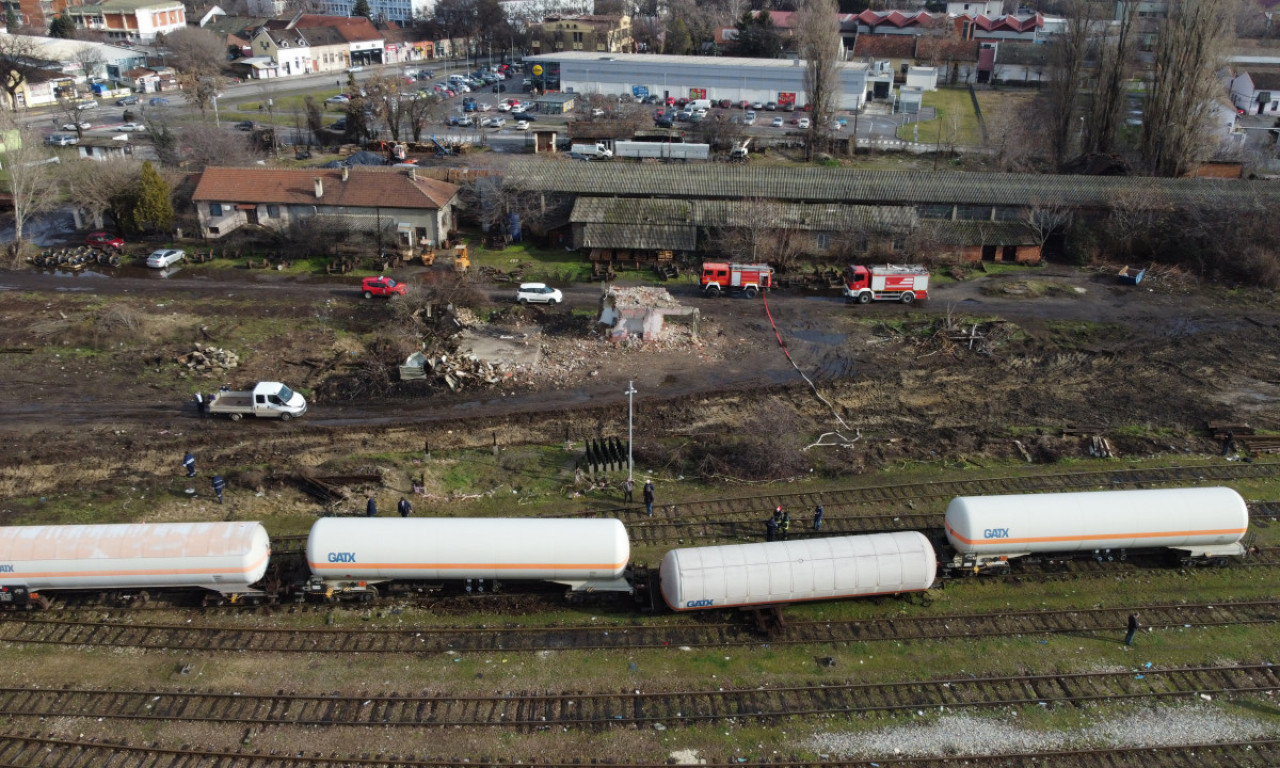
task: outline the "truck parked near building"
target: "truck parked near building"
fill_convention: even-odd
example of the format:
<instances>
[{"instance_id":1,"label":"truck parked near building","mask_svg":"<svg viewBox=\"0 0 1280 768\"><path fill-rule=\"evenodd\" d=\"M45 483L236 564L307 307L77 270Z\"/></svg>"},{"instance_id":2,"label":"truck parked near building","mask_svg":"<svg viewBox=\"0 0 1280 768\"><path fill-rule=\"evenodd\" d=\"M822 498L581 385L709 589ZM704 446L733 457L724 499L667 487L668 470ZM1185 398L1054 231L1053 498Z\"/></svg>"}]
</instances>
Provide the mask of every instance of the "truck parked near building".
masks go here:
<instances>
[{"instance_id":1,"label":"truck parked near building","mask_svg":"<svg viewBox=\"0 0 1280 768\"><path fill-rule=\"evenodd\" d=\"M234 422L246 415L268 418L279 418L283 421L306 414L307 404L303 396L279 382L259 382L251 391L236 391L224 389L207 396L199 393L195 396L197 407L203 414L226 414Z\"/></svg>"},{"instance_id":2,"label":"truck parked near building","mask_svg":"<svg viewBox=\"0 0 1280 768\"><path fill-rule=\"evenodd\" d=\"M666 160L708 160L710 156L710 144L633 141L617 141L615 144L616 156L620 158L648 158Z\"/></svg>"},{"instance_id":3,"label":"truck parked near building","mask_svg":"<svg viewBox=\"0 0 1280 768\"><path fill-rule=\"evenodd\" d=\"M731 291L741 292L749 298L772 287L773 268L765 264L738 264L719 262L703 262L700 283L704 293L710 296L718 296Z\"/></svg>"},{"instance_id":4,"label":"truck parked near building","mask_svg":"<svg viewBox=\"0 0 1280 768\"><path fill-rule=\"evenodd\" d=\"M865 304L873 301L896 301L906 304L919 300L927 300L930 274L926 268L918 266L902 266L890 265L866 267L861 265L850 265L846 277L843 294L848 302Z\"/></svg>"},{"instance_id":5,"label":"truck parked near building","mask_svg":"<svg viewBox=\"0 0 1280 768\"><path fill-rule=\"evenodd\" d=\"M613 152L602 143L598 142L593 144L571 144L569 152L570 157L593 160L594 159L608 159L613 156Z\"/></svg>"}]
</instances>

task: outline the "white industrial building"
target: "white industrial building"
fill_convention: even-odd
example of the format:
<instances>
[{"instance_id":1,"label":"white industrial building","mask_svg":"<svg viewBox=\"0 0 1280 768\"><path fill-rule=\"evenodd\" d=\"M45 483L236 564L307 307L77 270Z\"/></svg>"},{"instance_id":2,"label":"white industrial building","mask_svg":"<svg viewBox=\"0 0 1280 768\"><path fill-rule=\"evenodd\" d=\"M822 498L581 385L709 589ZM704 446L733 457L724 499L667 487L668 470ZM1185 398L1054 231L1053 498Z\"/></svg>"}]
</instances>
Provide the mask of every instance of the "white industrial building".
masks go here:
<instances>
[{"instance_id":1,"label":"white industrial building","mask_svg":"<svg viewBox=\"0 0 1280 768\"><path fill-rule=\"evenodd\" d=\"M558 52L525 57L526 71L531 73L536 86L545 84L545 90L579 94L604 94L720 100L774 102L780 105L793 103L798 107L804 106L807 100L804 84L805 63L800 60L634 54L617 54L598 52ZM890 68L861 62L842 62L837 64L843 89L837 101L837 109L846 110L860 109L868 98L888 98L894 74ZM532 70L534 65L542 67L541 76Z\"/></svg>"}]
</instances>

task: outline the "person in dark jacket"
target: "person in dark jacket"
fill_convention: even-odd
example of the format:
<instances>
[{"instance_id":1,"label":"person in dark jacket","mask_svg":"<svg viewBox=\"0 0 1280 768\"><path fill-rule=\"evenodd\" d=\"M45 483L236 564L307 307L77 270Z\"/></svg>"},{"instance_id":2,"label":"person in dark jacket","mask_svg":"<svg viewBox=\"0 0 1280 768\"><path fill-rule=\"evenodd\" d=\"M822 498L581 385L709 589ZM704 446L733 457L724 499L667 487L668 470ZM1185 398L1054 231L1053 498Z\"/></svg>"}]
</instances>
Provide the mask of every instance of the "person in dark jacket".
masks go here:
<instances>
[{"instance_id":1,"label":"person in dark jacket","mask_svg":"<svg viewBox=\"0 0 1280 768\"><path fill-rule=\"evenodd\" d=\"M633 503L634 480L629 477L621 483L624 494L624 503Z\"/></svg>"},{"instance_id":2,"label":"person in dark jacket","mask_svg":"<svg viewBox=\"0 0 1280 768\"><path fill-rule=\"evenodd\" d=\"M646 482L643 488L643 498L648 516L653 516L653 507L655 500L655 487L651 480Z\"/></svg>"},{"instance_id":3,"label":"person in dark jacket","mask_svg":"<svg viewBox=\"0 0 1280 768\"><path fill-rule=\"evenodd\" d=\"M182 462L183 467L187 470L187 477L196 477L195 463L196 459L192 453L188 451L184 456Z\"/></svg>"},{"instance_id":4,"label":"person in dark jacket","mask_svg":"<svg viewBox=\"0 0 1280 768\"><path fill-rule=\"evenodd\" d=\"M1138 613L1129 614L1127 633L1124 642L1126 646L1132 646L1132 642L1140 626L1138 620Z\"/></svg>"},{"instance_id":5,"label":"person in dark jacket","mask_svg":"<svg viewBox=\"0 0 1280 768\"><path fill-rule=\"evenodd\" d=\"M215 475L212 479L212 488L217 497L219 505L223 503L223 493L225 486L225 480L219 475Z\"/></svg>"},{"instance_id":6,"label":"person in dark jacket","mask_svg":"<svg viewBox=\"0 0 1280 768\"><path fill-rule=\"evenodd\" d=\"M822 505L817 505L814 511L813 524L813 531L820 531L822 527L824 514L824 509Z\"/></svg>"},{"instance_id":7,"label":"person in dark jacket","mask_svg":"<svg viewBox=\"0 0 1280 768\"><path fill-rule=\"evenodd\" d=\"M781 534L781 540L785 542L788 538L790 523L789 513L783 512L782 516L779 522L779 530Z\"/></svg>"},{"instance_id":8,"label":"person in dark jacket","mask_svg":"<svg viewBox=\"0 0 1280 768\"><path fill-rule=\"evenodd\" d=\"M399 513L402 518L408 517L412 513L412 508L410 502L408 502L406 498L401 497L398 503L397 508Z\"/></svg>"},{"instance_id":9,"label":"person in dark jacket","mask_svg":"<svg viewBox=\"0 0 1280 768\"><path fill-rule=\"evenodd\" d=\"M778 531L778 517L771 517L766 520L766 542L772 542L776 539Z\"/></svg>"},{"instance_id":10,"label":"person in dark jacket","mask_svg":"<svg viewBox=\"0 0 1280 768\"><path fill-rule=\"evenodd\" d=\"M372 517L377 516L377 507L375 499L373 495L369 495L366 506L366 517Z\"/></svg>"}]
</instances>

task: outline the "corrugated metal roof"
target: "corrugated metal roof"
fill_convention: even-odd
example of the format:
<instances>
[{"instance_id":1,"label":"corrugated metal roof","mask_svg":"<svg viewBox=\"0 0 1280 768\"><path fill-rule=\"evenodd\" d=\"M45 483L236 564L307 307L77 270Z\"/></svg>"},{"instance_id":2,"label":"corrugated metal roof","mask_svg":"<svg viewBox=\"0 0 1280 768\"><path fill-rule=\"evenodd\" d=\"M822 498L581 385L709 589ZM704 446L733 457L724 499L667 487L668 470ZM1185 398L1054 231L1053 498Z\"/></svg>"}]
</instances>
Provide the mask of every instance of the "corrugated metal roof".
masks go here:
<instances>
[{"instance_id":1,"label":"corrugated metal roof","mask_svg":"<svg viewBox=\"0 0 1280 768\"><path fill-rule=\"evenodd\" d=\"M644 198L717 199L729 200L766 199L799 202L836 202L879 205L908 204L942 204L1016 206L1060 205L1072 208L1109 208L1114 200L1127 197L1134 199L1156 195L1173 204L1205 203L1236 208L1271 208L1280 202L1280 184L1216 179L1163 179L1140 177L1103 177L908 171L865 171L842 169L741 166L716 163L684 164L572 163L534 158L513 159L506 174L506 185L513 188L580 195Z\"/></svg>"},{"instance_id":2,"label":"corrugated metal roof","mask_svg":"<svg viewBox=\"0 0 1280 768\"><path fill-rule=\"evenodd\" d=\"M627 198L611 198L577 197L570 220L575 223L593 223L660 224L677 223L682 225L690 222L692 207L690 201L662 199L639 200Z\"/></svg>"},{"instance_id":3,"label":"corrugated metal roof","mask_svg":"<svg viewBox=\"0 0 1280 768\"><path fill-rule=\"evenodd\" d=\"M716 227L747 227L763 225L779 228L830 232L848 229L883 232L910 232L918 219L914 208L906 206L863 206L836 204L807 205L774 201L727 201L613 198L600 198L580 196L576 200L570 219L574 223L595 223Z\"/></svg>"},{"instance_id":4,"label":"corrugated metal roof","mask_svg":"<svg viewBox=\"0 0 1280 768\"><path fill-rule=\"evenodd\" d=\"M628 249L637 250L674 250L691 251L695 249L696 241L696 227L691 225L675 226L593 223L588 223L583 226L581 247L588 248Z\"/></svg>"}]
</instances>

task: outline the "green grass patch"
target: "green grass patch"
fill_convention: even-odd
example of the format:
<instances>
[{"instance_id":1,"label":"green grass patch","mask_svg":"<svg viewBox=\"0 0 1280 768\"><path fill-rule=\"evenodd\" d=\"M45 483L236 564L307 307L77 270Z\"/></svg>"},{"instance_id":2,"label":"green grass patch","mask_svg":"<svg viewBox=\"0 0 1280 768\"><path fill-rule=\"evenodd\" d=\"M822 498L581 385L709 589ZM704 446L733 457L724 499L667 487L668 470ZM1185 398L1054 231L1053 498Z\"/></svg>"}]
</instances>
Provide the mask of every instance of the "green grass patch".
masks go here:
<instances>
[{"instance_id":1,"label":"green grass patch","mask_svg":"<svg viewBox=\"0 0 1280 768\"><path fill-rule=\"evenodd\" d=\"M984 295L1011 298L1033 299L1049 297L1058 298L1078 298L1082 295L1072 286L1052 281L1022 279L985 282L979 289Z\"/></svg>"},{"instance_id":2,"label":"green grass patch","mask_svg":"<svg viewBox=\"0 0 1280 768\"><path fill-rule=\"evenodd\" d=\"M940 88L924 93L923 106L937 109L937 117L926 121L909 123L898 128L897 137L902 140L924 143L974 145L983 144L976 113L968 89Z\"/></svg>"}]
</instances>

